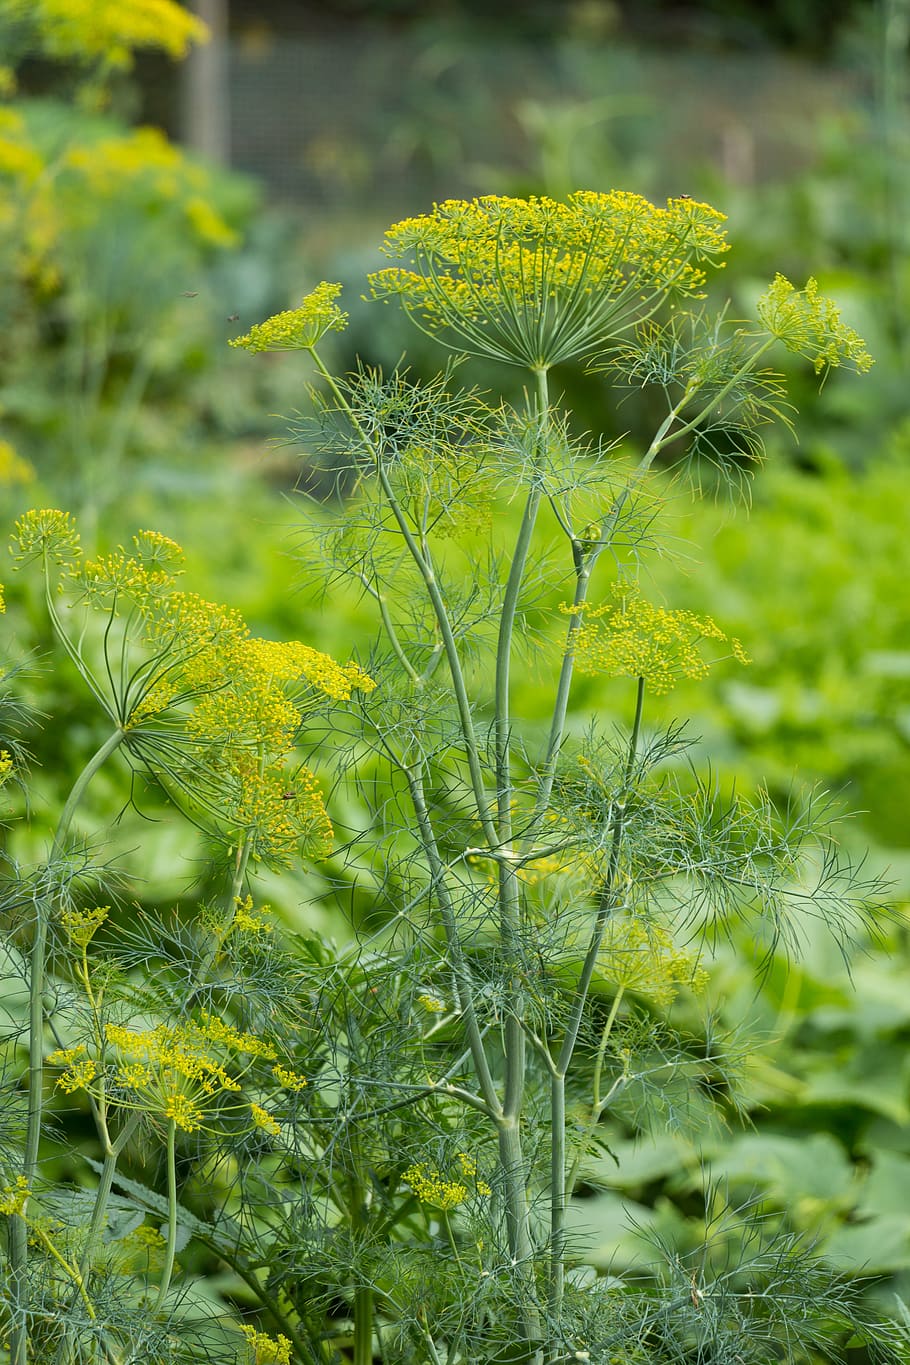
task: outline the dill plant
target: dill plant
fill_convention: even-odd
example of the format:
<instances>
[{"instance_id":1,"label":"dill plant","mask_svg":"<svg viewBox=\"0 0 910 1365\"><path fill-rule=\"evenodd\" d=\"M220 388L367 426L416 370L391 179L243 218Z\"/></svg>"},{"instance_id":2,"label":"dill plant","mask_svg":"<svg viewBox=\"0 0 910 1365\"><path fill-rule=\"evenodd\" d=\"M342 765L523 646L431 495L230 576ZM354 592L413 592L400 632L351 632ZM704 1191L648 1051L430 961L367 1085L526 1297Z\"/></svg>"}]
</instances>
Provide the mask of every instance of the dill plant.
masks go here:
<instances>
[{"instance_id":1,"label":"dill plant","mask_svg":"<svg viewBox=\"0 0 910 1365\"><path fill-rule=\"evenodd\" d=\"M760 454L762 424L787 415L785 382L765 361L776 345L805 356L818 374L845 363L862 373L872 359L813 279L800 290L779 274L759 301L755 321L735 322L706 311L704 284L727 250L721 213L685 197L658 207L631 193L576 192L563 203L544 198L449 201L389 229L383 247L393 263L369 277L371 297L400 303L415 324L450 353L444 372L428 382L366 368L334 376L319 353L323 335L346 325L331 284L232 343L252 351L302 349L319 374L310 443L353 489L334 524L323 508L314 532L332 575L350 576L374 605L381 633L370 668L380 687L341 758L344 774L365 766L362 790L372 818L347 846L375 898L363 960L409 964L416 1001L431 999L447 1023L415 1024L402 1056L437 1038L423 1107L441 1132L422 1154L415 1120L403 1180L424 1210L430 1246L439 1238L453 1278L441 1290L417 1275L409 1306L384 1269L355 1301L353 1360L406 1360L809 1359L823 1341L834 1354L858 1325L847 1291L830 1275L811 1308L808 1281L825 1279L804 1248L755 1233L742 1255L741 1282L768 1288L740 1293L733 1273L712 1279L711 1262L732 1256L728 1227L686 1265L637 1296L629 1283L584 1280L565 1214L609 1114L684 1112L687 1091L730 1084L734 1049L714 1040L699 1051L665 1012L677 996L698 989L703 946L750 918L765 945L798 941L800 916L818 914L841 936L875 889L857 879L811 805L782 817L767 799L726 796L688 768L682 730L659 733L648 723L647 700L725 659L747 663L744 647L709 619L648 602L640 579L659 513L654 464L711 459L734 477ZM552 368L571 359L602 379L606 393L641 384L663 409L650 444L635 456L581 438L549 391ZM626 728L570 725L570 693L578 672L629 679ZM458 358L468 355L519 368L529 376L523 408L458 385ZM541 729L516 707L513 656L530 642L550 675L550 721ZM490 1202L462 1187L451 1145L461 1104ZM787 1265L789 1307L814 1325L804 1331L771 1305L770 1267ZM389 1214L371 1210L386 1174L376 1170L362 1231L382 1237ZM569 580L568 600L553 611L552 594ZM441 1134L448 1135L448 1168L438 1162ZM385 1060L390 1105L398 1088Z\"/></svg>"},{"instance_id":2,"label":"dill plant","mask_svg":"<svg viewBox=\"0 0 910 1365\"><path fill-rule=\"evenodd\" d=\"M0 1210L9 1224L2 1306L12 1363L241 1361L244 1365L420 1365L811 1361L838 1358L859 1342L891 1361L908 1357L900 1329L868 1319L854 1287L764 1213L710 1203L702 1245L660 1246L642 1274L590 1274L568 1214L615 1124L683 1123L736 1103L737 1042L691 1024L712 938L746 922L764 946L798 941L801 917L816 914L843 936L876 889L860 881L810 803L781 815L767 798L727 795L693 769L684 732L651 724L648 699L747 652L718 622L647 599L641 566L659 542L658 460L716 458L740 469L786 396L763 357L783 343L819 369L871 363L860 340L811 282L801 291L778 276L748 323L705 313L704 278L726 250L720 213L685 198L658 208L632 194L582 194L563 202L493 198L448 204L391 228L385 246L395 263L371 277L371 294L398 301L450 354L431 381L364 368L336 377L321 356L322 339L346 326L337 285L328 283L235 343L252 351L303 350L319 374L311 439L350 491L336 513L317 508L307 524L330 582L348 576L376 611L377 641L367 665L337 663L306 645L257 641L236 614L181 589L178 548L159 534L139 533L132 549L86 559L67 513L37 510L18 521L11 546L19 566L43 579L46 619L108 729L66 801L45 862L7 867L5 952L26 1003L2 1053L8 1104L0 1113ZM129 912L127 870L105 866L80 804L97 771L122 760L160 786L222 851L223 898L186 917ZM334 873L359 929L345 946L285 932L256 896L256 868L328 856L332 834L321 792L295 746L303 737L337 762ZM582 360L606 391L648 384L664 407L648 449L632 454L581 438L549 391L552 366ZM529 375L523 407L458 385L462 353L514 365ZM573 682L587 672L626 680L624 711L582 727L572 709ZM10 675L0 784L26 773L25 728ZM70 1153L71 1183L53 1179L67 1105L79 1103L95 1135ZM542 725L514 661L521 648L534 654L550 712Z\"/></svg>"}]
</instances>

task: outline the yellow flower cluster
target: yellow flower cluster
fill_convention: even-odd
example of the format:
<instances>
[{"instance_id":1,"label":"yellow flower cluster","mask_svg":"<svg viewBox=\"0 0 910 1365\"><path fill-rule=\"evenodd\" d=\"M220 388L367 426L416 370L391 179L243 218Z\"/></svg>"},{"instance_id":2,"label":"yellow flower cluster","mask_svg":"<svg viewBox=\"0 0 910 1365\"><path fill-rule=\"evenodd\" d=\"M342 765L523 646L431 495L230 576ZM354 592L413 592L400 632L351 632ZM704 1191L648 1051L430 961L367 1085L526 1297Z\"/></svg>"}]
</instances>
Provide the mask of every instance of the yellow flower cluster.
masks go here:
<instances>
[{"instance_id":1,"label":"yellow flower cluster","mask_svg":"<svg viewBox=\"0 0 910 1365\"><path fill-rule=\"evenodd\" d=\"M426 1163L415 1163L405 1169L402 1176L420 1202L430 1205L442 1211L447 1211L460 1205L469 1197L471 1183L477 1194L487 1198L493 1193L487 1181L477 1178L477 1165L473 1158L464 1153L459 1153L458 1157L462 1178L449 1179L437 1168Z\"/></svg>"},{"instance_id":2,"label":"yellow flower cluster","mask_svg":"<svg viewBox=\"0 0 910 1365\"><path fill-rule=\"evenodd\" d=\"M291 1365L291 1341L285 1336L280 1334L274 1339L250 1326L242 1324L241 1329L253 1350L252 1365Z\"/></svg>"},{"instance_id":3,"label":"yellow flower cluster","mask_svg":"<svg viewBox=\"0 0 910 1365\"><path fill-rule=\"evenodd\" d=\"M251 1102L250 1109L255 1126L274 1136L279 1136L281 1127L271 1114L262 1106L255 1102Z\"/></svg>"},{"instance_id":4,"label":"yellow flower cluster","mask_svg":"<svg viewBox=\"0 0 910 1365\"><path fill-rule=\"evenodd\" d=\"M14 762L12 756L8 750L4 749L0 749L0 787L6 782L14 770ZM0 610L3 610L2 595L0 591Z\"/></svg>"},{"instance_id":5,"label":"yellow flower cluster","mask_svg":"<svg viewBox=\"0 0 910 1365\"><path fill-rule=\"evenodd\" d=\"M0 1189L0 1215L13 1216L22 1212L30 1194L28 1182L24 1176L18 1175L14 1184L4 1184Z\"/></svg>"},{"instance_id":6,"label":"yellow flower cluster","mask_svg":"<svg viewBox=\"0 0 910 1365\"><path fill-rule=\"evenodd\" d=\"M471 201L451 200L435 206L433 213L400 221L387 231L383 248L389 256L407 261L407 266L387 268L369 276L373 298L396 297L426 330L455 338L462 348L537 370L597 350L637 320L650 314L664 296L702 297L706 264L719 265L727 247L722 226L725 217L708 205L685 198L670 199L662 208L633 193L577 191L562 202L543 197L517 198L486 196Z\"/></svg>"},{"instance_id":7,"label":"yellow flower cluster","mask_svg":"<svg viewBox=\"0 0 910 1365\"><path fill-rule=\"evenodd\" d=\"M474 1158L463 1152L458 1152L457 1157L463 1175L474 1182L476 1192L484 1197L492 1196L492 1190L487 1182L477 1177L478 1166Z\"/></svg>"},{"instance_id":8,"label":"yellow flower cluster","mask_svg":"<svg viewBox=\"0 0 910 1365\"><path fill-rule=\"evenodd\" d=\"M445 1012L446 1007L445 1002L435 995L425 992L423 992L417 996L417 1001L423 1008L428 1013L432 1014Z\"/></svg>"},{"instance_id":9,"label":"yellow flower cluster","mask_svg":"<svg viewBox=\"0 0 910 1365\"><path fill-rule=\"evenodd\" d=\"M331 848L332 831L316 779L307 767L288 768L307 707L320 698L347 702L354 692L371 693L376 684L354 661L343 664L299 641L281 642L254 638L238 612L176 588L182 552L173 540L148 530L135 535L132 554L122 549L82 562L74 524L68 514L47 509L28 513L17 521L11 548L19 563L41 555L69 566L68 587L91 608L125 620L120 665L137 680L114 700L121 724L140 741L143 733L169 727L172 753L178 725L194 757L179 780L192 799L196 791L229 840L250 837L255 857L286 865L302 850L319 858Z\"/></svg>"},{"instance_id":10,"label":"yellow flower cluster","mask_svg":"<svg viewBox=\"0 0 910 1365\"><path fill-rule=\"evenodd\" d=\"M862 339L855 330L842 322L839 309L834 301L820 293L817 281L811 276L803 290L797 290L782 274L777 274L766 292L758 301L757 313L769 332L780 339L788 349L809 359L813 363L816 373L847 361L860 373L868 371L874 363Z\"/></svg>"},{"instance_id":11,"label":"yellow flower cluster","mask_svg":"<svg viewBox=\"0 0 910 1365\"><path fill-rule=\"evenodd\" d=\"M157 128L142 127L71 148L63 158L62 194L71 193L75 202L67 207L70 215L80 219L84 213L97 214L98 205L131 196L145 197L151 210L156 203L175 205L192 237L202 245L218 248L234 246L238 236L211 203L212 179L208 169L192 161Z\"/></svg>"},{"instance_id":12,"label":"yellow flower cluster","mask_svg":"<svg viewBox=\"0 0 910 1365\"><path fill-rule=\"evenodd\" d=\"M230 927L232 932L237 931L248 934L256 939L273 933L273 925L267 920L263 918L264 913L268 910L269 906L262 906L258 911L254 912L252 895L248 895L245 899L235 898L235 913Z\"/></svg>"},{"instance_id":13,"label":"yellow flower cluster","mask_svg":"<svg viewBox=\"0 0 910 1365\"><path fill-rule=\"evenodd\" d=\"M80 949L87 947L94 935L109 916L110 906L101 906L87 911L65 910L61 913L61 923L70 941Z\"/></svg>"},{"instance_id":14,"label":"yellow flower cluster","mask_svg":"<svg viewBox=\"0 0 910 1365\"><path fill-rule=\"evenodd\" d=\"M29 139L23 117L16 109L0 109L0 176L14 180L24 187L31 185L36 181L44 168L43 159Z\"/></svg>"},{"instance_id":15,"label":"yellow flower cluster","mask_svg":"<svg viewBox=\"0 0 910 1365\"><path fill-rule=\"evenodd\" d=\"M196 1131L204 1122L206 1101L220 1092L240 1093L241 1085L226 1069L215 1049L273 1060L277 1056L274 1047L262 1039L238 1031L217 1016L203 1012L200 1021L191 1021L177 1026L159 1025L150 1030L138 1031L119 1025L106 1024L105 1040L120 1052L123 1058L113 1073L113 1085L122 1091L142 1094L166 1117L186 1132Z\"/></svg>"},{"instance_id":16,"label":"yellow flower cluster","mask_svg":"<svg viewBox=\"0 0 910 1365\"><path fill-rule=\"evenodd\" d=\"M602 673L614 677L642 678L654 694L667 694L681 679L701 679L707 674L711 662L703 657L700 647L703 641L729 642L730 656L745 665L749 660L739 640L726 635L712 619L684 611L674 611L655 606L642 599L636 587L619 584L615 590L616 602L586 608L584 620L575 637L577 664L580 673L591 675ZM563 611L571 615L580 609L562 606Z\"/></svg>"},{"instance_id":17,"label":"yellow flower cluster","mask_svg":"<svg viewBox=\"0 0 910 1365\"><path fill-rule=\"evenodd\" d=\"M87 1056L87 1050L84 1043L74 1047L55 1051L47 1058L49 1065L60 1066L65 1068L56 1085L66 1093L72 1093L77 1090L86 1088L99 1072L95 1060Z\"/></svg>"},{"instance_id":18,"label":"yellow flower cluster","mask_svg":"<svg viewBox=\"0 0 910 1365\"><path fill-rule=\"evenodd\" d=\"M80 542L74 519L69 513L54 509L31 509L16 521L10 543L10 551L16 563L23 564L34 558L43 558L60 565L74 565L81 554Z\"/></svg>"},{"instance_id":19,"label":"yellow flower cluster","mask_svg":"<svg viewBox=\"0 0 910 1365\"><path fill-rule=\"evenodd\" d=\"M161 48L175 60L185 56L190 44L207 39L208 31L200 19L174 0L3 0L3 8L12 17L26 18L34 25L46 56L63 60L99 61L109 67L123 69L131 66L133 50L140 48Z\"/></svg>"},{"instance_id":20,"label":"yellow flower cluster","mask_svg":"<svg viewBox=\"0 0 910 1365\"><path fill-rule=\"evenodd\" d=\"M308 1085L305 1077L277 1062L272 1069L272 1074L281 1086L296 1092L303 1090Z\"/></svg>"},{"instance_id":21,"label":"yellow flower cluster","mask_svg":"<svg viewBox=\"0 0 910 1365\"><path fill-rule=\"evenodd\" d=\"M341 665L329 656L298 641L280 642L258 638L246 638L237 646L235 666L252 677L265 678L271 683L309 684L317 691L335 700L349 700L354 690L370 693L377 685L355 662Z\"/></svg>"},{"instance_id":22,"label":"yellow flower cluster","mask_svg":"<svg viewBox=\"0 0 910 1365\"><path fill-rule=\"evenodd\" d=\"M271 351L312 350L329 330L343 331L349 315L339 308L335 300L341 292L341 284L323 282L303 298L298 308L284 311L251 328L249 333L232 340L229 344L252 352Z\"/></svg>"},{"instance_id":23,"label":"yellow flower cluster","mask_svg":"<svg viewBox=\"0 0 910 1365\"><path fill-rule=\"evenodd\" d=\"M676 947L669 932L657 925L648 925L637 919L614 916L609 920L597 960L597 970L600 977L618 988L628 989L651 999L659 1006L666 1007L672 1003L681 985L699 991L707 984L708 974L692 955Z\"/></svg>"}]
</instances>

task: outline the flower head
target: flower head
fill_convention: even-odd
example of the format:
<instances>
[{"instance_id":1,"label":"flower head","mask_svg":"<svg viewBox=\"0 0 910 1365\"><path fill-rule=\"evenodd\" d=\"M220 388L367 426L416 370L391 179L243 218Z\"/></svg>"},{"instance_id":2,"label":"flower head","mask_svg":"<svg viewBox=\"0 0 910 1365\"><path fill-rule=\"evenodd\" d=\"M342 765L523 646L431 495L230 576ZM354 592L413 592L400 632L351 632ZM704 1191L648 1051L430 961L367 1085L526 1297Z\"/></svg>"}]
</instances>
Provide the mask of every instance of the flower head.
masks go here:
<instances>
[{"instance_id":1,"label":"flower head","mask_svg":"<svg viewBox=\"0 0 910 1365\"><path fill-rule=\"evenodd\" d=\"M47 56L64 60L101 61L108 67L123 69L130 67L134 49L151 47L163 49L172 58L184 57L191 43L205 40L209 33L202 21L174 0L5 0L5 7L12 15L27 18L35 26Z\"/></svg>"},{"instance_id":2,"label":"flower head","mask_svg":"<svg viewBox=\"0 0 910 1365\"><path fill-rule=\"evenodd\" d=\"M35 558L45 557L58 564L75 564L81 553L79 538L73 517L69 513L55 509L34 509L27 512L16 521L10 544L10 551L16 563L23 564Z\"/></svg>"},{"instance_id":3,"label":"flower head","mask_svg":"<svg viewBox=\"0 0 910 1365\"><path fill-rule=\"evenodd\" d=\"M291 1357L291 1342L286 1336L280 1335L276 1338L272 1338L251 1326L242 1325L241 1330L246 1337L252 1352L252 1365L290 1365Z\"/></svg>"},{"instance_id":4,"label":"flower head","mask_svg":"<svg viewBox=\"0 0 910 1365\"><path fill-rule=\"evenodd\" d=\"M30 1192L27 1179L23 1176L18 1175L13 1185L5 1184L0 1187L0 1215L11 1216L22 1212L28 1200Z\"/></svg>"},{"instance_id":5,"label":"flower head","mask_svg":"<svg viewBox=\"0 0 910 1365\"><path fill-rule=\"evenodd\" d=\"M798 291L782 274L777 274L773 282L759 300L756 311L766 328L790 350L811 360L817 374L829 367L837 367L844 363L850 364L860 373L868 371L874 363L862 339L855 330L841 321L839 307L829 298L820 293L817 281L810 277L804 289Z\"/></svg>"},{"instance_id":6,"label":"flower head","mask_svg":"<svg viewBox=\"0 0 910 1365\"><path fill-rule=\"evenodd\" d=\"M462 1204L469 1198L472 1186L475 1193L488 1198L492 1191L488 1183L478 1177L476 1160L467 1154L462 1152L457 1154L459 1173L453 1178L447 1176L436 1167L424 1162L411 1164L403 1171L402 1176L420 1202L445 1212Z\"/></svg>"},{"instance_id":7,"label":"flower head","mask_svg":"<svg viewBox=\"0 0 910 1365\"><path fill-rule=\"evenodd\" d=\"M254 352L267 351L312 350L329 330L343 331L349 316L334 303L341 291L341 285L323 282L304 298L298 308L282 312L251 328L248 333L231 341L230 345Z\"/></svg>"},{"instance_id":8,"label":"flower head","mask_svg":"<svg viewBox=\"0 0 910 1365\"><path fill-rule=\"evenodd\" d=\"M666 694L682 679L701 679L707 674L711 661L704 657L701 647L704 641L729 642L729 655L741 663L748 663L748 657L737 639L726 635L711 618L655 606L642 599L634 586L618 584L615 590L616 601L585 609L584 620L575 637L577 667L581 673L592 675L601 673L615 677L643 678L653 694ZM562 608L571 614L576 608Z\"/></svg>"},{"instance_id":9,"label":"flower head","mask_svg":"<svg viewBox=\"0 0 910 1365\"><path fill-rule=\"evenodd\" d=\"M632 990L664 1007L670 1005L681 987L687 986L694 990L703 989L708 975L692 954L676 947L668 931L659 926L646 924L639 919L613 916L608 923L597 960L597 974L618 988Z\"/></svg>"},{"instance_id":10,"label":"flower head","mask_svg":"<svg viewBox=\"0 0 910 1365\"><path fill-rule=\"evenodd\" d=\"M384 250L407 263L372 274L370 282L373 298L397 297L422 328L466 350L535 369L600 350L668 297L701 297L707 263L717 265L726 247L722 226L724 216L706 204L676 197L660 208L634 193L576 191L564 203L544 197L516 198L488 196L470 201L451 200L436 206L433 213L400 221L386 232Z\"/></svg>"},{"instance_id":11,"label":"flower head","mask_svg":"<svg viewBox=\"0 0 910 1365\"><path fill-rule=\"evenodd\" d=\"M100 906L87 911L65 910L61 913L61 923L70 941L80 949L87 947L98 930L109 916L110 906Z\"/></svg>"},{"instance_id":12,"label":"flower head","mask_svg":"<svg viewBox=\"0 0 910 1365\"><path fill-rule=\"evenodd\" d=\"M370 693L377 685L354 660L343 664L301 641L272 641L252 636L240 613L179 587L182 550L171 538L147 529L134 536L132 551L122 548L82 561L74 522L65 512L30 511L17 521L11 548L20 563L41 556L51 587L51 563L67 566L57 586L87 610L106 614L104 668L92 668L87 651L79 656L88 685L127 735L130 751L200 815L207 815L229 843L248 838L254 857L285 866L301 851L320 857L330 849L332 833L320 788L308 767L293 764L293 752L308 710L322 701L348 701L355 692Z\"/></svg>"}]
</instances>

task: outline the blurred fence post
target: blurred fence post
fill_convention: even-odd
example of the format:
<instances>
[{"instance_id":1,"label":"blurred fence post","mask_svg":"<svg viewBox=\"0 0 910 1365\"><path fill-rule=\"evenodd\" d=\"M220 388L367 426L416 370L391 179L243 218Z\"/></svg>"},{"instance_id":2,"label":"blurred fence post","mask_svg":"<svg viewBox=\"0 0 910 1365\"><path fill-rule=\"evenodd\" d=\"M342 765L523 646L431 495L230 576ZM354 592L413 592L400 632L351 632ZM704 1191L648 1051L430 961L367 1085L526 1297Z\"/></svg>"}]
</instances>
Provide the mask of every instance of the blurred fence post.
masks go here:
<instances>
[{"instance_id":1,"label":"blurred fence post","mask_svg":"<svg viewBox=\"0 0 910 1365\"><path fill-rule=\"evenodd\" d=\"M228 165L230 161L230 102L228 68L229 55L228 46L229 0L192 0L191 8L206 23L211 35L208 42L195 46L181 69L182 107L182 140L186 146L212 162Z\"/></svg>"}]
</instances>

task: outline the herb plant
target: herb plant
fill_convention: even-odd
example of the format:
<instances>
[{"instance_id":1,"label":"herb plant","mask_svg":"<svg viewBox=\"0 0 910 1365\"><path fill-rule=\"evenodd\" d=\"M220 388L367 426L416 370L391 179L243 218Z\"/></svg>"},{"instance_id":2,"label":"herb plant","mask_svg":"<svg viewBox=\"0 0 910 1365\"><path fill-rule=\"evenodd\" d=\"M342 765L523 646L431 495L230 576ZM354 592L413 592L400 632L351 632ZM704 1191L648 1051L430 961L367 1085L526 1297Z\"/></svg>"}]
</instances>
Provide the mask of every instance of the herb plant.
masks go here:
<instances>
[{"instance_id":1,"label":"herb plant","mask_svg":"<svg viewBox=\"0 0 910 1365\"><path fill-rule=\"evenodd\" d=\"M704 304L706 276L727 250L720 213L684 197L659 208L631 193L578 193L563 202L495 198L449 203L390 228L384 247L395 263L370 276L371 295L396 301L450 352L441 374L427 382L362 367L338 377L323 359L322 339L345 326L337 285L327 283L234 343L251 351L301 349L318 372L308 444L339 477L338 506L313 509L304 526L327 578L352 577L375 609L378 639L368 662L339 665L308 646L255 640L236 615L177 588L173 543L147 532L127 551L85 561L66 513L32 511L18 522L12 546L21 566L40 565L53 631L110 726L67 801L46 862L9 868L7 958L29 1001L6 1052L11 1101L0 1131L1 1195L9 1227L5 1300L12 1365L35 1361L447 1362L814 1362L863 1345L895 1361L908 1355L901 1327L868 1320L852 1285L761 1208L727 1210L719 1191L708 1194L702 1243L660 1248L639 1276L595 1275L585 1261L582 1194L609 1152L610 1122L640 1132L664 1124L693 1127L738 1107L738 1044L696 1017L706 949L744 922L763 954L798 944L802 918L818 915L842 941L881 895L848 864L815 801L745 800L700 773L685 730L652 725L647 700L716 666L747 664L746 649L712 619L648 600L645 567L661 544L658 467L712 463L738 481L759 456L762 424L787 412L784 384L765 359L781 343L816 368L871 364L862 342L815 286L774 279L749 323L712 315ZM227 855L223 903L176 916L130 915L123 886L73 823L92 777L117 756L161 786ZM358 931L345 946L285 932L256 900L256 869L329 854L330 827L313 766L336 763L331 799L339 845L329 865ZM550 391L553 366L581 359L606 397L643 385L661 408L647 450L602 449L579 434ZM61 1152L55 1119L66 1096L82 1097L95 1131L67 1183L44 1173ZM528 371L523 407L458 384L463 354ZM576 674L619 679L617 714L580 725L571 705ZM512 667L518 649L532 653L550 708L545 725L527 721ZM6 781L25 768L12 699ZM200 1290L216 1265L227 1269L219 1298ZM292 756L298 739L316 755L304 765Z\"/></svg>"}]
</instances>

